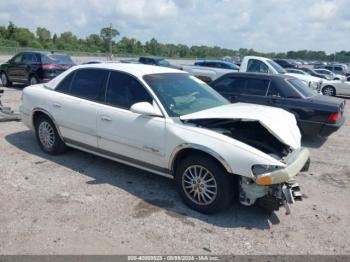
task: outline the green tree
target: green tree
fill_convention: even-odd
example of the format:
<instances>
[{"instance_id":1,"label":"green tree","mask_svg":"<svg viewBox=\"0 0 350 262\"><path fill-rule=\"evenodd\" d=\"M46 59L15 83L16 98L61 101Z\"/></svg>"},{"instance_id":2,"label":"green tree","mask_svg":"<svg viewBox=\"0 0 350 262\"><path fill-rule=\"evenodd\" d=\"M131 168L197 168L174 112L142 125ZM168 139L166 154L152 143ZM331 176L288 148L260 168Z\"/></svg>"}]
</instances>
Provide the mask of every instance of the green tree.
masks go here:
<instances>
[{"instance_id":1,"label":"green tree","mask_svg":"<svg viewBox=\"0 0 350 262\"><path fill-rule=\"evenodd\" d=\"M29 29L25 28L16 28L13 38L15 40L19 43L19 45L24 47L29 45L30 42L34 40L35 36L34 35Z\"/></svg>"},{"instance_id":2,"label":"green tree","mask_svg":"<svg viewBox=\"0 0 350 262\"><path fill-rule=\"evenodd\" d=\"M40 42L46 42L51 40L51 34L49 30L43 27L37 27L36 31L36 35Z\"/></svg>"},{"instance_id":3,"label":"green tree","mask_svg":"<svg viewBox=\"0 0 350 262\"><path fill-rule=\"evenodd\" d=\"M110 51L112 44L113 46L112 40L117 36L120 34L118 30L114 28L110 27L105 27L100 30L100 36L103 40L103 51L107 52Z\"/></svg>"}]
</instances>

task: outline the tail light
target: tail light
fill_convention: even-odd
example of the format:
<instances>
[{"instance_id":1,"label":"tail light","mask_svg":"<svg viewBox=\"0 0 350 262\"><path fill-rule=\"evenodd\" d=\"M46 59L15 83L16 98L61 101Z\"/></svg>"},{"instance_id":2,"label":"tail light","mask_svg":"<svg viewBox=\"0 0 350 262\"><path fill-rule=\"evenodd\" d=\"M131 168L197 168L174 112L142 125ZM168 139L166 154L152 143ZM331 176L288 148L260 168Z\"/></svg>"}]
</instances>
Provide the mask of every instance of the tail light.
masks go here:
<instances>
[{"instance_id":1,"label":"tail light","mask_svg":"<svg viewBox=\"0 0 350 262\"><path fill-rule=\"evenodd\" d=\"M328 120L332 122L337 122L341 117L342 116L340 112L336 113L333 113L328 116Z\"/></svg>"},{"instance_id":2,"label":"tail light","mask_svg":"<svg viewBox=\"0 0 350 262\"><path fill-rule=\"evenodd\" d=\"M45 70L56 69L61 69L61 66L53 64L43 64L42 63L41 68Z\"/></svg>"}]
</instances>

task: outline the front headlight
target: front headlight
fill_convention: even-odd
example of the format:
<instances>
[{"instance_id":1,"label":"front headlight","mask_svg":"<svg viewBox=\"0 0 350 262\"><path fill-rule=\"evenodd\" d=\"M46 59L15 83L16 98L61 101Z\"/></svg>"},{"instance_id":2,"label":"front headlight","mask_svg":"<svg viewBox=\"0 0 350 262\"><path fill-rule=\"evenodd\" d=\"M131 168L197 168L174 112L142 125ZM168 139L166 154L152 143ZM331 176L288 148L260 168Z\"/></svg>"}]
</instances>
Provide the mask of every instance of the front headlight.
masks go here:
<instances>
[{"instance_id":1,"label":"front headlight","mask_svg":"<svg viewBox=\"0 0 350 262\"><path fill-rule=\"evenodd\" d=\"M284 167L272 165L253 165L252 168L253 175L257 177L261 175L273 172L283 168Z\"/></svg>"}]
</instances>

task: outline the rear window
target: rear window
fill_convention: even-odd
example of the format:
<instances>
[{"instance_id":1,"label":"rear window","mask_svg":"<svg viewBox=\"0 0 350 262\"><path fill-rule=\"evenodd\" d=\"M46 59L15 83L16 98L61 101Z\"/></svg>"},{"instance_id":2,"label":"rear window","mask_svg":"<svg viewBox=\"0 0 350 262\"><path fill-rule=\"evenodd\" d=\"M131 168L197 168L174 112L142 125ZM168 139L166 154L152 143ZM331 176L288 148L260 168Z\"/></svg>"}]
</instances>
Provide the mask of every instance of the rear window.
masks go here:
<instances>
[{"instance_id":1,"label":"rear window","mask_svg":"<svg viewBox=\"0 0 350 262\"><path fill-rule=\"evenodd\" d=\"M311 97L315 95L315 93L302 81L298 79L288 79L287 81L298 91L305 97Z\"/></svg>"},{"instance_id":2,"label":"rear window","mask_svg":"<svg viewBox=\"0 0 350 262\"><path fill-rule=\"evenodd\" d=\"M74 79L71 84L70 93L75 96L86 99L96 101L104 101L104 89L107 79L109 73L107 70L97 69L81 69L76 71Z\"/></svg>"},{"instance_id":3,"label":"rear window","mask_svg":"<svg viewBox=\"0 0 350 262\"><path fill-rule=\"evenodd\" d=\"M70 65L74 64L70 56L69 55L57 54L44 54L46 55L41 55L41 59L43 64L55 64Z\"/></svg>"}]
</instances>

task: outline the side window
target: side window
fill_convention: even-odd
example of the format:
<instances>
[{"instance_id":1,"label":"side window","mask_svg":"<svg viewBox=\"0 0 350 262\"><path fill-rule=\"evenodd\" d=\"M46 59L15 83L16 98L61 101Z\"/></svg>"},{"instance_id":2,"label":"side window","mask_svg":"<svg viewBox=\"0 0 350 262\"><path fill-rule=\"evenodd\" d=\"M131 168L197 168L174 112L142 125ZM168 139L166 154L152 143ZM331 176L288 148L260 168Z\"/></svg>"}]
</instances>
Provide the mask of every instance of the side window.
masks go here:
<instances>
[{"instance_id":1,"label":"side window","mask_svg":"<svg viewBox=\"0 0 350 262\"><path fill-rule=\"evenodd\" d=\"M108 74L108 70L94 69L81 69L76 71L74 79L71 85L70 92L72 95L90 100L97 101L104 101L104 89L106 82Z\"/></svg>"},{"instance_id":2,"label":"side window","mask_svg":"<svg viewBox=\"0 0 350 262\"><path fill-rule=\"evenodd\" d=\"M214 86L212 86L216 91L225 96L225 95L236 94L240 94L244 92L245 84L246 80L240 77L226 77L216 82Z\"/></svg>"},{"instance_id":3,"label":"side window","mask_svg":"<svg viewBox=\"0 0 350 262\"><path fill-rule=\"evenodd\" d=\"M34 54L26 53L24 54L23 55L22 62L28 64L34 63L37 62L36 56Z\"/></svg>"},{"instance_id":4,"label":"side window","mask_svg":"<svg viewBox=\"0 0 350 262\"><path fill-rule=\"evenodd\" d=\"M114 106L123 108L128 109L135 103L140 102L148 102L152 104L153 100L152 98L142 85L135 78L123 73L117 72L111 72L107 89L106 96L106 103Z\"/></svg>"},{"instance_id":5,"label":"side window","mask_svg":"<svg viewBox=\"0 0 350 262\"><path fill-rule=\"evenodd\" d=\"M20 54L16 56L11 60L15 63L21 63L22 59L22 56L24 55Z\"/></svg>"},{"instance_id":6,"label":"side window","mask_svg":"<svg viewBox=\"0 0 350 262\"><path fill-rule=\"evenodd\" d=\"M279 90L277 86L272 82L271 83L269 86L267 96L274 96L283 97L283 95Z\"/></svg>"},{"instance_id":7,"label":"side window","mask_svg":"<svg viewBox=\"0 0 350 262\"><path fill-rule=\"evenodd\" d=\"M247 82L246 91L245 89L245 94L255 95L264 96L266 95L269 84L270 81L266 79L248 79Z\"/></svg>"},{"instance_id":8,"label":"side window","mask_svg":"<svg viewBox=\"0 0 350 262\"><path fill-rule=\"evenodd\" d=\"M62 80L61 81L56 87L55 90L59 92L65 93L69 93L70 88L72 80L74 76L75 72L73 72L71 73Z\"/></svg>"},{"instance_id":9,"label":"side window","mask_svg":"<svg viewBox=\"0 0 350 262\"><path fill-rule=\"evenodd\" d=\"M248 72L268 73L268 66L264 63L258 60L254 59L250 59L248 62L247 71Z\"/></svg>"}]
</instances>

